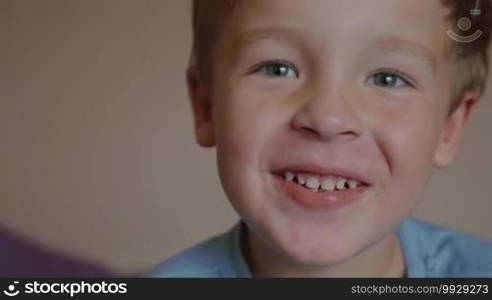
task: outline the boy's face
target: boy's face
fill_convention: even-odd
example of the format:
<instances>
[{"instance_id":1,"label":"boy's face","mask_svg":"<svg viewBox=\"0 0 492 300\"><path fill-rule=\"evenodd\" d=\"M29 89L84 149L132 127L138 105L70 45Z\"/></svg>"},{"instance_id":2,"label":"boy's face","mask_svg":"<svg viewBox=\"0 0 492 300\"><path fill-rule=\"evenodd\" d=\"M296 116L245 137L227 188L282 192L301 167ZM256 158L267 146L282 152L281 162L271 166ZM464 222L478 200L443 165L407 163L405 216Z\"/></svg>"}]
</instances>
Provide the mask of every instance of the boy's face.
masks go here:
<instances>
[{"instance_id":1,"label":"boy's face","mask_svg":"<svg viewBox=\"0 0 492 300\"><path fill-rule=\"evenodd\" d=\"M447 25L444 20L447 10L437 1L387 0L358 1L354 0L249 0L240 1L224 25L214 51L214 79L210 87L193 79L191 88L199 142L203 145L216 145L220 176L228 198L257 238L284 257L299 263L313 265L328 265L340 262L378 243L390 234L418 203L434 164L447 165L453 160L461 132L473 102L466 101L449 117L452 66L445 55ZM283 178L286 172L317 178L327 191L315 191ZM352 179L352 189L346 184L343 189L343 179ZM330 190L339 183L341 190ZM315 187L317 181L311 179L310 186Z\"/></svg>"}]
</instances>

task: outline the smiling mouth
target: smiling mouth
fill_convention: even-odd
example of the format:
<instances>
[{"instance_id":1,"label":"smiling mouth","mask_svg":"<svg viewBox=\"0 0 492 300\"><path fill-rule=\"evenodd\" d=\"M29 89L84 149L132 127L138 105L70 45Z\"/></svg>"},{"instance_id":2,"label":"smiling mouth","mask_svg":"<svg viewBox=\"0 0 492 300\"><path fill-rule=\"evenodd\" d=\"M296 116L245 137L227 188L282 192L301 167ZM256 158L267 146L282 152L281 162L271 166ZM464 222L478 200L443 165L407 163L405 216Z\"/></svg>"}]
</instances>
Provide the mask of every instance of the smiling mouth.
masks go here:
<instances>
[{"instance_id":1,"label":"smiling mouth","mask_svg":"<svg viewBox=\"0 0 492 300\"><path fill-rule=\"evenodd\" d=\"M355 176L345 175L322 175L314 173L309 173L289 170L275 173L275 177L280 189L287 197L303 207L312 210L334 210L351 204L362 198L366 191L370 188L370 184Z\"/></svg>"},{"instance_id":2,"label":"smiling mouth","mask_svg":"<svg viewBox=\"0 0 492 300\"><path fill-rule=\"evenodd\" d=\"M313 192L326 192L333 191L354 190L367 184L354 179L338 176L323 176L315 174L300 173L296 173L287 171L283 174L284 180L295 183Z\"/></svg>"}]
</instances>

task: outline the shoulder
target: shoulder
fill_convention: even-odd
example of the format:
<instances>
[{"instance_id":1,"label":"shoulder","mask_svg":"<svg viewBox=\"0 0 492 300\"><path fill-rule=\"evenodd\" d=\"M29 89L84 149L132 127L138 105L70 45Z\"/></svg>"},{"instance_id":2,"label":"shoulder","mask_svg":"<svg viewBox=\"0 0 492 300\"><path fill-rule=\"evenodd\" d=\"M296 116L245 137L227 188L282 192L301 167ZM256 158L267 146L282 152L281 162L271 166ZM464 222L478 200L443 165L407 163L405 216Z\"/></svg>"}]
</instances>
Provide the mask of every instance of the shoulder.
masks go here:
<instances>
[{"instance_id":1,"label":"shoulder","mask_svg":"<svg viewBox=\"0 0 492 300\"><path fill-rule=\"evenodd\" d=\"M237 230L236 226L227 232L208 239L171 257L163 262L151 271L146 277L177 277L181 278L188 277L224 277L224 270L230 262L229 261L231 249L231 243Z\"/></svg>"},{"instance_id":2,"label":"shoulder","mask_svg":"<svg viewBox=\"0 0 492 300\"><path fill-rule=\"evenodd\" d=\"M466 233L434 224L414 218L410 218L403 223L400 229L400 237L404 246L404 250L405 254L409 260L417 265L420 264L422 271L426 276L433 277L492 277L492 242L471 234Z\"/></svg>"}]
</instances>

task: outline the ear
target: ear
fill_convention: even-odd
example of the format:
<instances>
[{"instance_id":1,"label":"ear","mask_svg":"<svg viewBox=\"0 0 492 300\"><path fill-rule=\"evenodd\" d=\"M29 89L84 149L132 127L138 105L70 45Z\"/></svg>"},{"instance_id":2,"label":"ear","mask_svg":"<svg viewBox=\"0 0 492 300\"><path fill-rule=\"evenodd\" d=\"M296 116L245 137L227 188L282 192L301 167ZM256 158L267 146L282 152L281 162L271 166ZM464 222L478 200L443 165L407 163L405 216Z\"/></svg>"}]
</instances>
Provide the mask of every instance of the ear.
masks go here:
<instances>
[{"instance_id":1,"label":"ear","mask_svg":"<svg viewBox=\"0 0 492 300\"><path fill-rule=\"evenodd\" d=\"M452 165L456 159L466 126L470 118L476 107L479 97L477 92L468 92L463 98L459 106L447 118L443 127L434 156L434 162L435 166L443 168Z\"/></svg>"},{"instance_id":2,"label":"ear","mask_svg":"<svg viewBox=\"0 0 492 300\"><path fill-rule=\"evenodd\" d=\"M189 96L194 116L194 120L195 134L198 144L204 147L213 147L215 144L215 140L213 124L212 103L208 86L203 81L195 64L192 63L187 70L187 80Z\"/></svg>"}]
</instances>

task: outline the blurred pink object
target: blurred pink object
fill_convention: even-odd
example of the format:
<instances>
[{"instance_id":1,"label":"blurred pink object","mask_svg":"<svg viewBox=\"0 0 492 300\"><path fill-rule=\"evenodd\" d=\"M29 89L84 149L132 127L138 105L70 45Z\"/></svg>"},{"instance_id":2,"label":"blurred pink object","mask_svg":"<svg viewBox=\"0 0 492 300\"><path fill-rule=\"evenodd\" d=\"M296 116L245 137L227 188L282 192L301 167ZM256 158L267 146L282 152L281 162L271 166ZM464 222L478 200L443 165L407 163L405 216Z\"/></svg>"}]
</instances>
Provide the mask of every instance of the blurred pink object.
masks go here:
<instances>
[{"instance_id":1,"label":"blurred pink object","mask_svg":"<svg viewBox=\"0 0 492 300\"><path fill-rule=\"evenodd\" d=\"M0 277L116 277L113 273L100 266L81 259L52 251L25 239L9 231L4 228L0 228Z\"/></svg>"}]
</instances>

